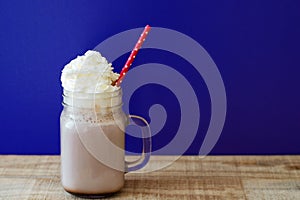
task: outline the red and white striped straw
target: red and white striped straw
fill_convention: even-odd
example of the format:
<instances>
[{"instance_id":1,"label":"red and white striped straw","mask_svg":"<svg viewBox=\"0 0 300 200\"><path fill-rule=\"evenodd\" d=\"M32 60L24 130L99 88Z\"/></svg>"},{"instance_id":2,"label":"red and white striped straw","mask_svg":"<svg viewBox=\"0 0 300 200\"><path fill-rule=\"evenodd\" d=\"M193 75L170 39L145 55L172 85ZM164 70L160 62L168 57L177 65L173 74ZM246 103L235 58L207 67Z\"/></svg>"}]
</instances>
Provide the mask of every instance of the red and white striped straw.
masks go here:
<instances>
[{"instance_id":1,"label":"red and white striped straw","mask_svg":"<svg viewBox=\"0 0 300 200\"><path fill-rule=\"evenodd\" d=\"M151 27L148 24L144 29L144 30L136 44L129 57L127 61L121 71L120 74L119 78L111 85L114 85L119 86L121 84L124 77L128 71L137 54L149 32Z\"/></svg>"}]
</instances>

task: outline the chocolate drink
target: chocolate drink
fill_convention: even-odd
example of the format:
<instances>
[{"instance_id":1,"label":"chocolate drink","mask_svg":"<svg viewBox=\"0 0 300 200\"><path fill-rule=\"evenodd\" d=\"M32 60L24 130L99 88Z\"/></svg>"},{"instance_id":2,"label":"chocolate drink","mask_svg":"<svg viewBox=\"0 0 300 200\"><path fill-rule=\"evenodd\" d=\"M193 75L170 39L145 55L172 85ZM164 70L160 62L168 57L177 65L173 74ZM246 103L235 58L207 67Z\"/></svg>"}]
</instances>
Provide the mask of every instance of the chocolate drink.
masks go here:
<instances>
[{"instance_id":1,"label":"chocolate drink","mask_svg":"<svg viewBox=\"0 0 300 200\"><path fill-rule=\"evenodd\" d=\"M79 56L64 67L61 78L64 90L63 97L63 101L64 109L61 115L61 170L62 184L66 191L76 194L89 195L98 195L116 192L121 189L124 184L124 172L125 168L124 149L124 130L126 118L121 108L122 102L122 95L120 87L111 85L111 83L117 79L119 75L113 72L113 68L99 52L93 51L87 51L84 56Z\"/></svg>"},{"instance_id":2,"label":"chocolate drink","mask_svg":"<svg viewBox=\"0 0 300 200\"><path fill-rule=\"evenodd\" d=\"M95 150L105 152L107 149L103 149L105 141L98 141L98 149L93 149L93 153L88 151L82 142L79 134L85 134L85 139L95 140L96 135L104 133L111 142L124 150L124 133L115 122L113 119L109 121L94 123L90 121L75 121L67 117L61 117L61 139L62 147L61 151L62 173L62 184L65 190L73 194L88 195L101 195L115 192L121 189L124 184L124 171L120 171L112 168L105 163L102 163L92 155ZM124 168L124 151L122 155L119 150L114 152L106 152L112 161L113 160L114 164ZM99 131L99 124L103 131Z\"/></svg>"},{"instance_id":3,"label":"chocolate drink","mask_svg":"<svg viewBox=\"0 0 300 200\"><path fill-rule=\"evenodd\" d=\"M112 85L118 78L120 74L114 73L111 65L99 52L93 51L87 51L83 56L79 56L64 67L61 78L63 89L63 104L64 108L60 117L61 147L61 178L62 184L65 190L70 193L86 197L98 197L119 191L124 186L124 172L132 171L140 169L149 161L151 146L150 141L144 138L151 136L149 125L144 119L138 116L131 115L126 116L122 109L122 91L119 85ZM143 138L143 147L142 159L135 162L126 162L124 154L124 129L129 123L129 119L139 120L141 124L146 125L141 127L143 135L148 136Z\"/></svg>"}]
</instances>

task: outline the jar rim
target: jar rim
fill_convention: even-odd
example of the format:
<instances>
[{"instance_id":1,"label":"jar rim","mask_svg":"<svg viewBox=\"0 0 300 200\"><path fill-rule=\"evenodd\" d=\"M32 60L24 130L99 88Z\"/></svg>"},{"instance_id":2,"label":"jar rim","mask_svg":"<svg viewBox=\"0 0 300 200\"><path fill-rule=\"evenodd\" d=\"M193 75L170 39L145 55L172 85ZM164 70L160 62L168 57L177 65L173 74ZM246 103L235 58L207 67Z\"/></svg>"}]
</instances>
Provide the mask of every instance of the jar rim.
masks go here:
<instances>
[{"instance_id":1,"label":"jar rim","mask_svg":"<svg viewBox=\"0 0 300 200\"><path fill-rule=\"evenodd\" d=\"M114 91L110 91L100 92L85 92L71 91L64 88L63 89L63 95L65 91L69 93L84 94L92 95L93 94L111 94L122 91L122 89L123 88L119 87Z\"/></svg>"},{"instance_id":2,"label":"jar rim","mask_svg":"<svg viewBox=\"0 0 300 200\"><path fill-rule=\"evenodd\" d=\"M89 109L93 109L96 107L79 107L71 105L66 104L68 103L62 102L63 107L75 109L80 109L80 110L84 109L91 110ZM113 110L114 109L122 108L123 104L124 103L122 103L108 107L97 107L97 110L107 110L108 108Z\"/></svg>"},{"instance_id":3,"label":"jar rim","mask_svg":"<svg viewBox=\"0 0 300 200\"><path fill-rule=\"evenodd\" d=\"M97 93L78 92L75 92L67 90L64 89L62 94L63 98L67 98L82 99L100 99L104 100L112 98L116 98L120 96L122 96L122 90L120 87L118 90L105 92Z\"/></svg>"},{"instance_id":4,"label":"jar rim","mask_svg":"<svg viewBox=\"0 0 300 200\"><path fill-rule=\"evenodd\" d=\"M63 99L63 106L66 107L88 108L117 108L118 106L122 106L122 92L121 88L118 88L118 90L106 92L96 93L92 93L74 92L66 90L64 90L62 95Z\"/></svg>"}]
</instances>

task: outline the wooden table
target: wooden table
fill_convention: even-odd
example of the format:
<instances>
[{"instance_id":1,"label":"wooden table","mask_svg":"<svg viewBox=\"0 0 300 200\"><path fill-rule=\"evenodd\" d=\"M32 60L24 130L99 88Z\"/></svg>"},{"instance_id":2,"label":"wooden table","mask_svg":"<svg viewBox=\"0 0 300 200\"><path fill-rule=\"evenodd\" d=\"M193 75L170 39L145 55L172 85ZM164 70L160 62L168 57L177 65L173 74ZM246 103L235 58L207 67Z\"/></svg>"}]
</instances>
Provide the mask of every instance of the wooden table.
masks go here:
<instances>
[{"instance_id":1,"label":"wooden table","mask_svg":"<svg viewBox=\"0 0 300 200\"><path fill-rule=\"evenodd\" d=\"M201 159L195 156L183 156L170 166L158 171L143 174L139 173L127 174L125 187L122 191L109 198L114 199L231 199L300 199L300 156L211 156ZM60 184L60 158L57 156L0 156L0 199L8 200L19 199L17 200L34 199L80 199L64 192ZM172 159L172 157L166 156L154 156L153 161L157 163Z\"/></svg>"}]
</instances>

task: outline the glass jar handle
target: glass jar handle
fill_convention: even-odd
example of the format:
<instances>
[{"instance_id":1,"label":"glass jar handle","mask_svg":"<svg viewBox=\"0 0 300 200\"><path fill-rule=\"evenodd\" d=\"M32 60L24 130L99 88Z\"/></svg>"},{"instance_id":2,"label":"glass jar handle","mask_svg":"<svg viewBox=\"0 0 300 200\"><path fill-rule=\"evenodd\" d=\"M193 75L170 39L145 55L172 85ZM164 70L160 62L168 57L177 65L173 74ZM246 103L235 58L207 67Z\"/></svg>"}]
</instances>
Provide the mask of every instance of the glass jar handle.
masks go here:
<instances>
[{"instance_id":1,"label":"glass jar handle","mask_svg":"<svg viewBox=\"0 0 300 200\"><path fill-rule=\"evenodd\" d=\"M132 171L135 171L144 167L148 162L150 158L151 150L151 134L150 127L147 121L143 118L139 116L133 115L129 115L127 116L131 119L130 120L129 126L131 124L139 126L142 132L143 146L142 153L139 159L138 159L134 161L125 161L125 165L126 169L125 168L125 173Z\"/></svg>"}]
</instances>

